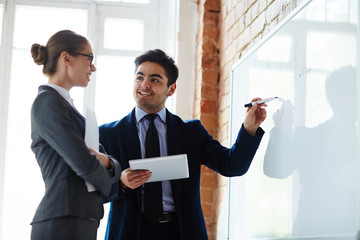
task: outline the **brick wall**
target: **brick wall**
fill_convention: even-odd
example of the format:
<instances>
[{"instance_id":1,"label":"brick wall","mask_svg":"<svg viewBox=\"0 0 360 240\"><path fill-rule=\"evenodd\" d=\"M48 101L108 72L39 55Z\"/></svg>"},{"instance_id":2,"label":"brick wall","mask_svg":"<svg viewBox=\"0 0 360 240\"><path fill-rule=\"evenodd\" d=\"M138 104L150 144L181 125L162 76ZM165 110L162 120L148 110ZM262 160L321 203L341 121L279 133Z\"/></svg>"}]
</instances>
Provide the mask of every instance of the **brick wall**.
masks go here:
<instances>
[{"instance_id":1,"label":"brick wall","mask_svg":"<svg viewBox=\"0 0 360 240\"><path fill-rule=\"evenodd\" d=\"M194 117L200 119L204 126L212 136L217 136L218 122L217 111L218 107L217 105L219 93L219 75L220 71L219 66L219 38L220 0L214 0L210 1L204 0L199 1L198 13L199 19L198 26L196 57L196 77L194 105ZM202 206L209 236L210 239L215 239L216 227L216 218L214 218L216 208L212 207L216 198L216 191L218 183L217 174L203 166L201 180L201 190Z\"/></svg>"},{"instance_id":2,"label":"brick wall","mask_svg":"<svg viewBox=\"0 0 360 240\"><path fill-rule=\"evenodd\" d=\"M242 55L248 51L271 30L299 4L304 0L198 0L198 28L196 50L196 68L194 112L194 118L200 119L208 131L225 146L229 146L230 90L231 70L233 65ZM209 239L217 239L217 230L227 226L217 226L219 215L226 216L222 212L227 210L218 206L224 206L224 201L228 201L225 197L228 180L213 172L205 167L202 167L201 192L202 203Z\"/></svg>"}]
</instances>

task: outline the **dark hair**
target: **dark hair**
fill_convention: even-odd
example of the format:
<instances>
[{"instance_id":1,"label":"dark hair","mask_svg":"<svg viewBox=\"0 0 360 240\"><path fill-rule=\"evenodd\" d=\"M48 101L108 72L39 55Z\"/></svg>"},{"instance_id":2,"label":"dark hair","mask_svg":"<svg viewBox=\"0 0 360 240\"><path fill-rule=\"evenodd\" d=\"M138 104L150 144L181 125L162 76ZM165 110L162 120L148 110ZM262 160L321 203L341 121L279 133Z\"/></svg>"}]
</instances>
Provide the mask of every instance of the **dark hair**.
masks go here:
<instances>
[{"instance_id":1,"label":"dark hair","mask_svg":"<svg viewBox=\"0 0 360 240\"><path fill-rule=\"evenodd\" d=\"M136 67L135 70L144 62L153 62L158 64L163 68L164 68L166 76L168 79L168 87L174 83L175 83L178 77L178 69L176 65L175 64L174 60L163 51L159 49L155 49L153 50L149 50L143 54L137 57L134 62Z\"/></svg>"},{"instance_id":2,"label":"dark hair","mask_svg":"<svg viewBox=\"0 0 360 240\"><path fill-rule=\"evenodd\" d=\"M84 37L72 31L68 30L63 30L56 33L52 36L50 38L45 46L36 43L32 45L31 50L32 57L37 65L44 65L43 69L43 73L47 75L51 75L55 73L57 65L57 61L61 53L64 51L68 52L71 55L75 55L75 53L80 51L84 48L86 43L89 41Z\"/></svg>"}]
</instances>

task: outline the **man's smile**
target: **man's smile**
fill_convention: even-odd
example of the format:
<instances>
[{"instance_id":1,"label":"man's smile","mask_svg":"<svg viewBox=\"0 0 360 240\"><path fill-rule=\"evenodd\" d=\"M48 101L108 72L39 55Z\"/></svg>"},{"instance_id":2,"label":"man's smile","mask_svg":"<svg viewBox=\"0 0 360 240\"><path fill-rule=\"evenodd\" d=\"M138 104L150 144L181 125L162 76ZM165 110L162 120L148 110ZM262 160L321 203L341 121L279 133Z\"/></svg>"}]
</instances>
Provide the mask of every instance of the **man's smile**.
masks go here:
<instances>
[{"instance_id":1,"label":"man's smile","mask_svg":"<svg viewBox=\"0 0 360 240\"><path fill-rule=\"evenodd\" d=\"M152 93L140 91L138 93L143 96L149 96L154 95Z\"/></svg>"}]
</instances>

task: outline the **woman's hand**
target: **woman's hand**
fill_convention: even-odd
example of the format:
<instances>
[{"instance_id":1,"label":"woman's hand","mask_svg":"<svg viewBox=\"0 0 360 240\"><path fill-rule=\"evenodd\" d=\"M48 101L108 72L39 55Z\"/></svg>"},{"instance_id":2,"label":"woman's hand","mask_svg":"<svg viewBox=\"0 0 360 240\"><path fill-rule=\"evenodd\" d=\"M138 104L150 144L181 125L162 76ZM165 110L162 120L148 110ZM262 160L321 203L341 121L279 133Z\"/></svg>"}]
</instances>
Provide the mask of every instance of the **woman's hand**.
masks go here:
<instances>
[{"instance_id":1,"label":"woman's hand","mask_svg":"<svg viewBox=\"0 0 360 240\"><path fill-rule=\"evenodd\" d=\"M106 155L102 153L101 153L89 148L90 153L95 154L97 159L100 161L100 162L106 169L110 169L111 167L110 158Z\"/></svg>"}]
</instances>

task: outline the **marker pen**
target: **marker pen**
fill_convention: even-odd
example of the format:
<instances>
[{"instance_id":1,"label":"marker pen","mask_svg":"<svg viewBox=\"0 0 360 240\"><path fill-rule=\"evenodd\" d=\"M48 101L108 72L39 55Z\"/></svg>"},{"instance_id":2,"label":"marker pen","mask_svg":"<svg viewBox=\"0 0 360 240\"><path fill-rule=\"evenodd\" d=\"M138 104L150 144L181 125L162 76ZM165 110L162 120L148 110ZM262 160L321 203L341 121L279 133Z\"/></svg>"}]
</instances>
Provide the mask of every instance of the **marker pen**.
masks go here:
<instances>
[{"instance_id":1,"label":"marker pen","mask_svg":"<svg viewBox=\"0 0 360 240\"><path fill-rule=\"evenodd\" d=\"M260 104L271 101L278 98L279 97L271 97L269 98L268 98L261 100L245 104L244 106L247 107L249 107L253 106L253 105L255 102L259 104Z\"/></svg>"}]
</instances>

